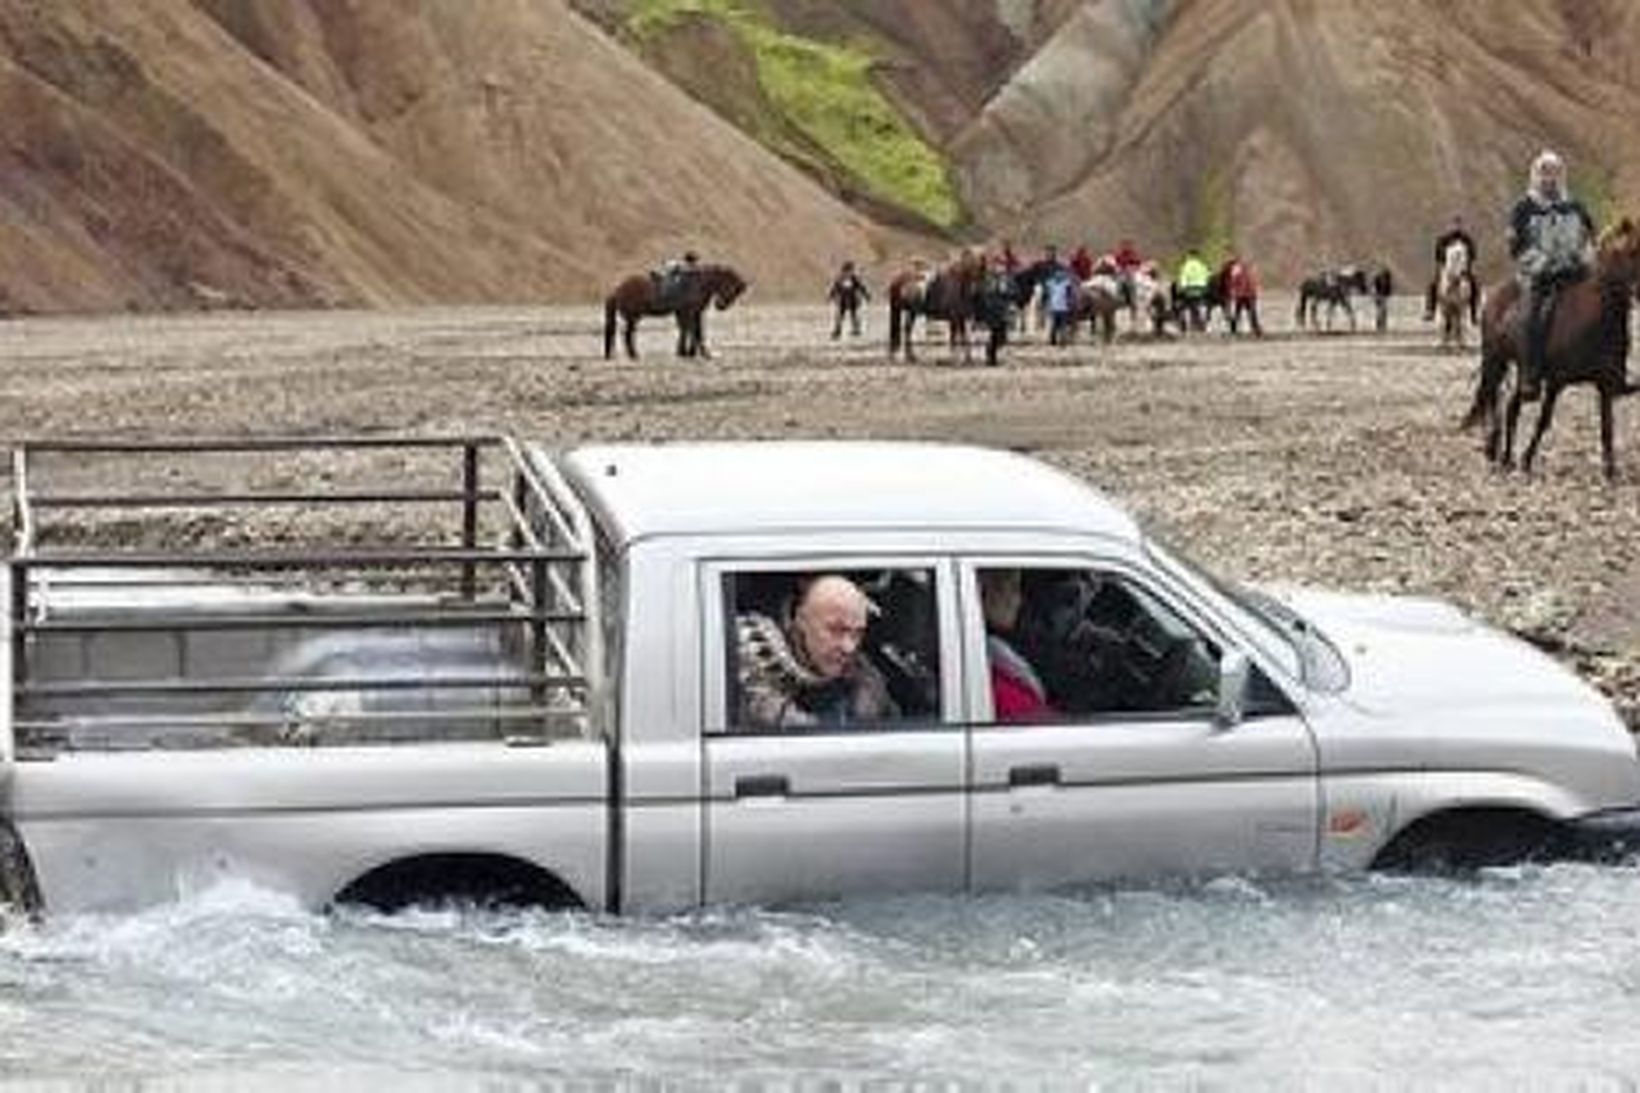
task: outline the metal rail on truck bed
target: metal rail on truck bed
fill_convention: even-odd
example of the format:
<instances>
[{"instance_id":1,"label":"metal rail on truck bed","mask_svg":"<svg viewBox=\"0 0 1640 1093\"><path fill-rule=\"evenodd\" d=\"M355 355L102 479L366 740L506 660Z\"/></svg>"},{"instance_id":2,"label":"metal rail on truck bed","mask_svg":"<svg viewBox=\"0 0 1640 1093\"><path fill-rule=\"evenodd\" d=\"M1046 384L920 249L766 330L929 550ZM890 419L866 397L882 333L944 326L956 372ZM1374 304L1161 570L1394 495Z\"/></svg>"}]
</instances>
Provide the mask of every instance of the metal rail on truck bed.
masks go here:
<instances>
[{"instance_id":1,"label":"metal rail on truck bed","mask_svg":"<svg viewBox=\"0 0 1640 1093\"><path fill-rule=\"evenodd\" d=\"M0 747L24 757L72 749L348 744L486 738L526 742L595 732L589 718L602 664L597 569L589 517L549 460L508 437L355 438L25 443L12 454L14 551L8 559L11 735Z\"/></svg>"}]
</instances>

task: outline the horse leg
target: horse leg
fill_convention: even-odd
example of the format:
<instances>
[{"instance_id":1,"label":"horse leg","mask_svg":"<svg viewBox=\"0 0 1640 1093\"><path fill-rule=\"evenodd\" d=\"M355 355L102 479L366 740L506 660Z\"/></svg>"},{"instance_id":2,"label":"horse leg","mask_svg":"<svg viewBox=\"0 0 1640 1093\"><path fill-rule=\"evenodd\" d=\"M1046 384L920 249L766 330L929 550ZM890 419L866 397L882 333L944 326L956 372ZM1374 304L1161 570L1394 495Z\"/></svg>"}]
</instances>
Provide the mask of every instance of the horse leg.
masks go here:
<instances>
[{"instance_id":1,"label":"horse leg","mask_svg":"<svg viewBox=\"0 0 1640 1093\"><path fill-rule=\"evenodd\" d=\"M636 315L623 316L623 342L627 357L635 360L638 356L635 343L635 332L638 320Z\"/></svg>"},{"instance_id":2,"label":"horse leg","mask_svg":"<svg viewBox=\"0 0 1640 1093\"><path fill-rule=\"evenodd\" d=\"M1546 389L1533 434L1523 455L1521 468L1529 473L1533 463L1542 438L1551 422L1555 404L1562 389L1559 385L1550 384Z\"/></svg>"},{"instance_id":3,"label":"horse leg","mask_svg":"<svg viewBox=\"0 0 1640 1093\"><path fill-rule=\"evenodd\" d=\"M914 351L914 330L916 318L916 312L908 309L903 314L903 341L906 361L910 362L915 360Z\"/></svg>"},{"instance_id":4,"label":"horse leg","mask_svg":"<svg viewBox=\"0 0 1640 1093\"><path fill-rule=\"evenodd\" d=\"M1613 446L1613 394L1603 385L1599 390L1600 435L1601 443L1603 474L1607 483L1614 482L1617 474Z\"/></svg>"},{"instance_id":5,"label":"horse leg","mask_svg":"<svg viewBox=\"0 0 1640 1093\"><path fill-rule=\"evenodd\" d=\"M613 298L606 300L605 309L604 340L604 360L612 358L618 318L616 305Z\"/></svg>"},{"instance_id":6,"label":"horse leg","mask_svg":"<svg viewBox=\"0 0 1640 1093\"><path fill-rule=\"evenodd\" d=\"M1507 471L1515 469L1514 444L1522 403L1517 383L1516 388L1510 392L1506 404L1503 423L1503 442L1500 466Z\"/></svg>"},{"instance_id":7,"label":"horse leg","mask_svg":"<svg viewBox=\"0 0 1640 1093\"><path fill-rule=\"evenodd\" d=\"M704 317L706 312L704 308L689 317L689 327L692 347L694 355L706 360L712 359L707 347L704 336Z\"/></svg>"}]
</instances>

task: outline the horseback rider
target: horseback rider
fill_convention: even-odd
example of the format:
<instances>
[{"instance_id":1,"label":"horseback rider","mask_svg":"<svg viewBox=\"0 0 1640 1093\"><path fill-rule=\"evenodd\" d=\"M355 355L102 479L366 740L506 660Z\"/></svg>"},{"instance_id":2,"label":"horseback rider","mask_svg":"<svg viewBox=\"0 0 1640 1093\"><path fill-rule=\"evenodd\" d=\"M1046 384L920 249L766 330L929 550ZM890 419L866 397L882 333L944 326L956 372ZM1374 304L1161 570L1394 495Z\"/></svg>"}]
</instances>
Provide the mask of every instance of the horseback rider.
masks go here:
<instances>
[{"instance_id":1,"label":"horseback rider","mask_svg":"<svg viewBox=\"0 0 1640 1093\"><path fill-rule=\"evenodd\" d=\"M1537 398L1543 378L1551 314L1556 296L1562 287L1582 279L1589 270L1595 229L1590 214L1582 203L1570 196L1566 186L1564 161L1554 151L1544 150L1532 161L1528 188L1512 210L1509 241L1511 256L1515 259L1522 296L1524 358L1522 362L1520 394L1523 399Z\"/></svg>"},{"instance_id":2,"label":"horseback rider","mask_svg":"<svg viewBox=\"0 0 1640 1093\"><path fill-rule=\"evenodd\" d=\"M675 257L667 260L656 273L657 293L661 300L671 300L699 269L698 255L693 249L684 251L681 257Z\"/></svg>"},{"instance_id":3,"label":"horseback rider","mask_svg":"<svg viewBox=\"0 0 1640 1093\"><path fill-rule=\"evenodd\" d=\"M1438 284L1448 248L1453 245L1462 246L1464 255L1463 273L1469 284L1470 317L1472 323L1478 324L1480 292L1474 272L1474 265L1478 255L1477 247L1471 235L1467 232L1461 215L1453 215L1450 227L1437 238L1434 245L1435 274L1429 282L1426 295L1425 321L1434 321Z\"/></svg>"}]
</instances>

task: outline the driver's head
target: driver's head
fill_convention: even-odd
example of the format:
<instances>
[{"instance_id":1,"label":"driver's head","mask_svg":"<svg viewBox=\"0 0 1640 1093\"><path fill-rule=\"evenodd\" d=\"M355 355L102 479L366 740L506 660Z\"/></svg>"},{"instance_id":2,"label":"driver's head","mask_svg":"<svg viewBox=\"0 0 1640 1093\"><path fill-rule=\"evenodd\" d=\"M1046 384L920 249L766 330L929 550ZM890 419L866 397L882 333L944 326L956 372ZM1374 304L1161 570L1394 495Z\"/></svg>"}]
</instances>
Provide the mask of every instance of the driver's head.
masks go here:
<instances>
[{"instance_id":1,"label":"driver's head","mask_svg":"<svg viewBox=\"0 0 1640 1093\"><path fill-rule=\"evenodd\" d=\"M847 578L837 575L826 575L815 579L804 591L794 613L794 625L802 657L817 674L827 679L841 678L852 673L867 628L871 606L869 599Z\"/></svg>"}]
</instances>

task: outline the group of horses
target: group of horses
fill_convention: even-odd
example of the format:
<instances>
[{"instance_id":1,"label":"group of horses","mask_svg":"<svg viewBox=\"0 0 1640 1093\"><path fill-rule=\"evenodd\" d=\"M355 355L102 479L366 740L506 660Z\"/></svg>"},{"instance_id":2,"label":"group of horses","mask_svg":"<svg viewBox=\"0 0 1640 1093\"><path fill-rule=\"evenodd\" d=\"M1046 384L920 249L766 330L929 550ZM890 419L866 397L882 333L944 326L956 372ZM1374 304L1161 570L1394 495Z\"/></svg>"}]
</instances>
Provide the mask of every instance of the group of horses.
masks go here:
<instances>
[{"instance_id":1,"label":"group of horses","mask_svg":"<svg viewBox=\"0 0 1640 1093\"><path fill-rule=\"evenodd\" d=\"M970 327L986 331L985 360L996 365L1014 320L1061 265L1047 258L1011 271L996 268L981 250L968 250L944 266L915 266L890 279L887 289L890 355L915 360L913 333L918 317L946 322L952 347L971 360ZM705 265L672 283L655 273L628 276L605 298L604 357L613 356L618 332L627 356L636 358L635 328L644 316L673 314L678 327L677 355L709 357L704 336L704 314L710 306L725 310L745 291L748 282L729 266ZM1157 335L1169 327L1204 329L1216 309L1233 325L1225 267L1211 277L1206 294L1192 309L1177 291L1145 268L1125 277L1098 271L1089 281L1072 283L1070 323L1073 330L1085 324L1107 344L1117 336L1117 315L1127 310L1133 330L1145 324Z\"/></svg>"},{"instance_id":2,"label":"group of horses","mask_svg":"<svg viewBox=\"0 0 1640 1093\"><path fill-rule=\"evenodd\" d=\"M1640 297L1640 226L1626 216L1601 235L1590 276L1561 290L1549 319L1537 421L1521 462L1529 471L1563 390L1573 384L1590 383L1598 393L1603 471L1614 478L1613 402L1631 390L1626 380L1631 304ZM985 360L994 365L1016 316L1057 266L1047 259L1011 272L995 269L980 251L969 251L943 267L906 270L888 284L890 353L914 360L913 332L918 316L947 322L952 346L970 360L970 324L986 330ZM1485 292L1481 320L1481 361L1472 403L1462 425L1486 425L1486 457L1499 468L1513 468L1515 435L1525 397L1517 375L1525 358L1521 291L1510 279ZM729 308L747 288L747 281L728 266L704 265L670 287L653 275L641 274L624 280L607 298L605 309L605 357L613 355L618 322L624 323L623 340L627 355L635 358L634 329L642 315L675 314L680 357L707 356L703 316L708 307ZM1177 302L1165 287L1148 278L1129 284L1097 277L1075 288L1072 320L1091 323L1107 342L1114 337L1117 313L1128 308L1136 325L1142 314L1159 329L1169 314L1182 324ZM1388 298L1388 280L1376 283L1363 269L1347 268L1304 281L1299 290L1299 324L1315 323L1320 305L1344 308L1354 326L1351 293ZM1465 321L1476 285L1455 247L1447 249L1435 293L1444 346L1462 347ZM1222 268L1210 284L1206 307L1229 310Z\"/></svg>"}]
</instances>

